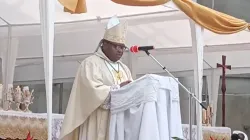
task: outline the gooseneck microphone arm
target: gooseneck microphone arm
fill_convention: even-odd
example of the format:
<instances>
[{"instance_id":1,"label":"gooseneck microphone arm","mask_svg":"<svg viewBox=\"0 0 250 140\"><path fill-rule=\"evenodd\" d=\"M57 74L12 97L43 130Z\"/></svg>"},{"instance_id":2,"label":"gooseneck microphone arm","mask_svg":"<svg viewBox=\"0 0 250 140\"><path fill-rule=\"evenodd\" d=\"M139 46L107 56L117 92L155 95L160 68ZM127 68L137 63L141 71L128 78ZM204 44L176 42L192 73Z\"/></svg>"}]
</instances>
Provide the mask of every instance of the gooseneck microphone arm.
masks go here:
<instances>
[{"instance_id":1,"label":"gooseneck microphone arm","mask_svg":"<svg viewBox=\"0 0 250 140\"><path fill-rule=\"evenodd\" d=\"M153 55L152 56L148 50L143 51L154 60L158 65L162 67L162 69L168 73L170 77L171 77L184 89L187 93L191 95L191 97L192 97L200 104L203 109L207 110L207 108L203 105L201 101L199 101L199 100L195 95L195 94L191 92L182 84L169 72L165 66L163 66Z\"/></svg>"}]
</instances>

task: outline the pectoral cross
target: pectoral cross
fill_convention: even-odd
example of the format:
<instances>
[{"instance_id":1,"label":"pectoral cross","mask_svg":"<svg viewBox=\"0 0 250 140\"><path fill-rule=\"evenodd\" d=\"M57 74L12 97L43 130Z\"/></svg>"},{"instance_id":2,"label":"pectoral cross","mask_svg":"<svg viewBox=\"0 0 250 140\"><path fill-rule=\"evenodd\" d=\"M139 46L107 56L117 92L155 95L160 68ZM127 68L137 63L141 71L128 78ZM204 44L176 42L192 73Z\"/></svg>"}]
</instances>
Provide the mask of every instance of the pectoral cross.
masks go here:
<instances>
[{"instance_id":1,"label":"pectoral cross","mask_svg":"<svg viewBox=\"0 0 250 140\"><path fill-rule=\"evenodd\" d=\"M121 81L121 80L123 76L122 77L122 72L120 71L116 72L115 70L115 77L117 81Z\"/></svg>"},{"instance_id":2,"label":"pectoral cross","mask_svg":"<svg viewBox=\"0 0 250 140\"><path fill-rule=\"evenodd\" d=\"M223 55L222 58L222 64L217 63L217 68L220 68L221 66L222 70L222 83L221 87L222 95L222 126L225 127L225 100L226 84L226 75L225 77L226 69L232 70L231 69L231 65L226 65L226 56Z\"/></svg>"}]
</instances>

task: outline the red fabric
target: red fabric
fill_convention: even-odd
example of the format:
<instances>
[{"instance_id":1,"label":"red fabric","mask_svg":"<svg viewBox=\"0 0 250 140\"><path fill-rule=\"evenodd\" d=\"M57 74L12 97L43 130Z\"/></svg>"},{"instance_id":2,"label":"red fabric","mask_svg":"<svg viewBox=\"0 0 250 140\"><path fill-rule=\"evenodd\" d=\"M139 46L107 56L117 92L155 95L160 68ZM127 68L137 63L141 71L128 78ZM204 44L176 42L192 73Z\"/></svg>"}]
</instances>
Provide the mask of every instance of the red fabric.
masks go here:
<instances>
[{"instance_id":1,"label":"red fabric","mask_svg":"<svg viewBox=\"0 0 250 140\"><path fill-rule=\"evenodd\" d=\"M218 139L213 139L210 135L210 140L216 140ZM224 139L225 138L221 139L224 140Z\"/></svg>"},{"instance_id":2,"label":"red fabric","mask_svg":"<svg viewBox=\"0 0 250 140\"><path fill-rule=\"evenodd\" d=\"M33 137L31 137L30 132L29 132L27 136L26 140L33 140Z\"/></svg>"}]
</instances>

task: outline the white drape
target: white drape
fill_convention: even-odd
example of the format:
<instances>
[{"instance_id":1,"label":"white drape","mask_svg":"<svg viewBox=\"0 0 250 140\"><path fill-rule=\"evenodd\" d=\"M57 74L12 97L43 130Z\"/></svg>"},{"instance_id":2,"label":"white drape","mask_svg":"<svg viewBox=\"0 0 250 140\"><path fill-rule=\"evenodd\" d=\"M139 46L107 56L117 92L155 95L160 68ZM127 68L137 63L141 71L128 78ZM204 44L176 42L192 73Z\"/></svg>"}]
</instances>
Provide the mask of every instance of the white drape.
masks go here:
<instances>
[{"instance_id":1,"label":"white drape","mask_svg":"<svg viewBox=\"0 0 250 140\"><path fill-rule=\"evenodd\" d=\"M2 70L3 88L3 93L6 93L8 90L9 85L11 85L13 84L14 74L16 60L18 49L19 42L18 39L14 38L11 37L11 27L9 27L9 36L7 40L4 41L6 41L2 47L3 47L2 52ZM7 108L7 104L3 103L3 108L5 109ZM4 94L0 97L0 98L4 98L4 95ZM6 99L2 99L4 100Z\"/></svg>"},{"instance_id":2,"label":"white drape","mask_svg":"<svg viewBox=\"0 0 250 140\"><path fill-rule=\"evenodd\" d=\"M183 138L182 131L179 98L178 84L172 78L168 77L164 77L153 75L146 75L127 86L111 93L111 110L110 133L110 140L171 140L171 137L176 137Z\"/></svg>"},{"instance_id":3,"label":"white drape","mask_svg":"<svg viewBox=\"0 0 250 140\"><path fill-rule=\"evenodd\" d=\"M45 79L46 93L47 106L48 122L48 140L51 140L52 138L52 94L53 74L53 59L54 39L54 20L55 7L54 0L40 0L40 18L41 26L42 44L43 50L44 70Z\"/></svg>"},{"instance_id":4,"label":"white drape","mask_svg":"<svg viewBox=\"0 0 250 140\"><path fill-rule=\"evenodd\" d=\"M212 110L213 114L212 119L212 126L215 126L216 124L217 107L218 99L219 84L220 80L220 75L216 75L214 70L211 70L211 75L207 76L208 92L209 97L209 101L212 106Z\"/></svg>"}]
</instances>

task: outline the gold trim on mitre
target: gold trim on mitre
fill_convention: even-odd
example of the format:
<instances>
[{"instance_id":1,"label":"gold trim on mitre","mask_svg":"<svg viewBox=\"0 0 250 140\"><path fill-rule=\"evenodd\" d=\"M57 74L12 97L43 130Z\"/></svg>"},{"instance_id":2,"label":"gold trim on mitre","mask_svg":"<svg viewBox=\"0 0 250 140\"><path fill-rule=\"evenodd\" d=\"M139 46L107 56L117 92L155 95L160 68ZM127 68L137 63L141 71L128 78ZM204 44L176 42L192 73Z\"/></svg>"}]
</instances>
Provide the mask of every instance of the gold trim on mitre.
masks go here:
<instances>
[{"instance_id":1,"label":"gold trim on mitre","mask_svg":"<svg viewBox=\"0 0 250 140\"><path fill-rule=\"evenodd\" d=\"M113 42L123 44L125 44L126 40L126 37L128 24L125 20L125 22L121 22L117 25L111 28L110 29L106 28L105 33L103 39Z\"/></svg>"}]
</instances>

